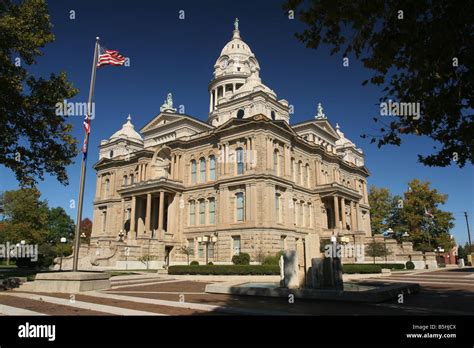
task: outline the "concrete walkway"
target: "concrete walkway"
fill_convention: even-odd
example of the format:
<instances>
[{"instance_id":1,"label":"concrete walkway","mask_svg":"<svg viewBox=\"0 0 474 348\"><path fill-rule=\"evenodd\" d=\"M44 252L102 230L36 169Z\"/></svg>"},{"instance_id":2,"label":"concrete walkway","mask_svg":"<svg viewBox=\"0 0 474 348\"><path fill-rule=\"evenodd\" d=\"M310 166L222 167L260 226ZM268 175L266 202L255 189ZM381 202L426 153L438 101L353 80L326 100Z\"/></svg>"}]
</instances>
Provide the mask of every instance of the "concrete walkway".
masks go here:
<instances>
[{"instance_id":1,"label":"concrete walkway","mask_svg":"<svg viewBox=\"0 0 474 348\"><path fill-rule=\"evenodd\" d=\"M73 301L66 299L61 298L42 295L31 294L29 293L9 292L7 296L12 296L50 303L54 304L61 305L94 311L98 311L115 315L145 316L164 315L150 312L134 310L124 308L98 304L80 301Z\"/></svg>"},{"instance_id":2,"label":"concrete walkway","mask_svg":"<svg viewBox=\"0 0 474 348\"><path fill-rule=\"evenodd\" d=\"M43 316L47 314L45 314L33 311L21 308L14 307L6 305L0 304L0 315L13 316Z\"/></svg>"}]
</instances>

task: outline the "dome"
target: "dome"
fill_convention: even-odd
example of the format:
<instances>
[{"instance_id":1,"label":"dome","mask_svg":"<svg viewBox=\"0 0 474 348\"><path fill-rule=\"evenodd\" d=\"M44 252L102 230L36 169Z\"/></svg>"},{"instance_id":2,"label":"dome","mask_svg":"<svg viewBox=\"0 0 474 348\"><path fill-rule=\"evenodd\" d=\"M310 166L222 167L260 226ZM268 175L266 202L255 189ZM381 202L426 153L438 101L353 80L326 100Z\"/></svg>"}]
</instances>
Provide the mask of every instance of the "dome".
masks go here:
<instances>
[{"instance_id":1,"label":"dome","mask_svg":"<svg viewBox=\"0 0 474 348\"><path fill-rule=\"evenodd\" d=\"M259 71L260 69L258 62L255 57L248 44L243 41L240 36L240 32L238 26L238 19L236 19L234 25L233 37L224 47L214 66L215 69L214 74L215 78L224 75L240 75L249 76L254 71Z\"/></svg>"},{"instance_id":2,"label":"dome","mask_svg":"<svg viewBox=\"0 0 474 348\"><path fill-rule=\"evenodd\" d=\"M140 134L136 131L135 132L134 126L131 122L131 117L130 114L127 118L127 122L123 125L121 129L113 134L110 138L110 140L123 139L135 141L142 143L143 143L143 140Z\"/></svg>"}]
</instances>

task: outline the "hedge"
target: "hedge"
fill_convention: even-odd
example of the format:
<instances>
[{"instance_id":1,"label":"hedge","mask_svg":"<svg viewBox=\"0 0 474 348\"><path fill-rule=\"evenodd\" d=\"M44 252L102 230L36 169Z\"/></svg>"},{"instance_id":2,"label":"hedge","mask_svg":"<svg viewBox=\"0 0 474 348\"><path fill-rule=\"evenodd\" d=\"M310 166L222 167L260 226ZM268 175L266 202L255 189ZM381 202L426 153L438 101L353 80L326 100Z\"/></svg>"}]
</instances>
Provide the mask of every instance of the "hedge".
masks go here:
<instances>
[{"instance_id":1,"label":"hedge","mask_svg":"<svg viewBox=\"0 0 474 348\"><path fill-rule=\"evenodd\" d=\"M279 266L271 265L213 265L191 266L186 266L178 265L176 266L170 266L168 269L168 274L173 275L187 275L185 274L194 275L276 275L280 274Z\"/></svg>"},{"instance_id":2,"label":"hedge","mask_svg":"<svg viewBox=\"0 0 474 348\"><path fill-rule=\"evenodd\" d=\"M380 265L382 269L405 269L405 264L397 263L376 263L376 265Z\"/></svg>"},{"instance_id":3,"label":"hedge","mask_svg":"<svg viewBox=\"0 0 474 348\"><path fill-rule=\"evenodd\" d=\"M343 266L342 264L342 269L343 273L350 274L354 274L359 273L363 274L376 273L381 273L382 268L380 265L374 264L344 264Z\"/></svg>"}]
</instances>

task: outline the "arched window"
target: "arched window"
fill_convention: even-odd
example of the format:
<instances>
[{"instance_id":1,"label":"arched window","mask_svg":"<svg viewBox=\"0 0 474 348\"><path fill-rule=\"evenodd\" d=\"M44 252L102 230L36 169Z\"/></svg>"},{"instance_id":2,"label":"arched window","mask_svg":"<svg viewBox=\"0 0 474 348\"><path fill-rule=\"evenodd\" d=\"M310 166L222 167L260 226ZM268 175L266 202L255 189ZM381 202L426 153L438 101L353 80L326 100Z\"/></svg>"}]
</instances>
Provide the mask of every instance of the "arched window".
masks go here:
<instances>
[{"instance_id":1,"label":"arched window","mask_svg":"<svg viewBox=\"0 0 474 348\"><path fill-rule=\"evenodd\" d=\"M123 185L128 185L128 178L126 174L123 178Z\"/></svg>"},{"instance_id":2,"label":"arched window","mask_svg":"<svg viewBox=\"0 0 474 348\"><path fill-rule=\"evenodd\" d=\"M299 224L300 226L304 226L304 202L302 201L300 202L299 217Z\"/></svg>"},{"instance_id":3,"label":"arched window","mask_svg":"<svg viewBox=\"0 0 474 348\"><path fill-rule=\"evenodd\" d=\"M189 201L189 225L195 225L195 202L196 201L193 200Z\"/></svg>"},{"instance_id":4,"label":"arched window","mask_svg":"<svg viewBox=\"0 0 474 348\"><path fill-rule=\"evenodd\" d=\"M110 151L109 156L109 158L112 158L114 155L114 151Z\"/></svg>"},{"instance_id":5,"label":"arched window","mask_svg":"<svg viewBox=\"0 0 474 348\"><path fill-rule=\"evenodd\" d=\"M209 198L208 202L209 206L209 224L215 224L215 199L213 198Z\"/></svg>"},{"instance_id":6,"label":"arched window","mask_svg":"<svg viewBox=\"0 0 474 348\"><path fill-rule=\"evenodd\" d=\"M306 174L306 186L309 187L310 187L310 169L309 164L306 164L305 168Z\"/></svg>"},{"instance_id":7,"label":"arched window","mask_svg":"<svg viewBox=\"0 0 474 348\"><path fill-rule=\"evenodd\" d=\"M109 179L106 179L105 182L105 197L108 197L110 194L110 183Z\"/></svg>"},{"instance_id":8,"label":"arched window","mask_svg":"<svg viewBox=\"0 0 474 348\"><path fill-rule=\"evenodd\" d=\"M303 166L301 161L299 161L298 166L298 178L299 182L297 182L301 185L303 185L303 175L302 166Z\"/></svg>"},{"instance_id":9,"label":"arched window","mask_svg":"<svg viewBox=\"0 0 474 348\"><path fill-rule=\"evenodd\" d=\"M279 223L281 223L282 219L281 218L281 206L280 202L281 198L281 194L280 193L276 193L275 196L275 211L276 221Z\"/></svg>"},{"instance_id":10,"label":"arched window","mask_svg":"<svg viewBox=\"0 0 474 348\"><path fill-rule=\"evenodd\" d=\"M243 174L244 172L244 155L243 150L242 148L238 148L236 151L237 163L237 174Z\"/></svg>"},{"instance_id":11,"label":"arched window","mask_svg":"<svg viewBox=\"0 0 474 348\"><path fill-rule=\"evenodd\" d=\"M134 184L134 176L132 173L130 176L130 184Z\"/></svg>"},{"instance_id":12,"label":"arched window","mask_svg":"<svg viewBox=\"0 0 474 348\"><path fill-rule=\"evenodd\" d=\"M296 162L294 158L291 158L291 162L292 176L294 182L296 183L296 171L297 173L296 166Z\"/></svg>"},{"instance_id":13,"label":"arched window","mask_svg":"<svg viewBox=\"0 0 474 348\"><path fill-rule=\"evenodd\" d=\"M275 150L273 154L273 165L274 171L276 175L279 175L279 151L277 150Z\"/></svg>"},{"instance_id":14,"label":"arched window","mask_svg":"<svg viewBox=\"0 0 474 348\"><path fill-rule=\"evenodd\" d=\"M200 182L202 183L206 182L206 161L204 157L202 158L200 158Z\"/></svg>"},{"instance_id":15,"label":"arched window","mask_svg":"<svg viewBox=\"0 0 474 348\"><path fill-rule=\"evenodd\" d=\"M236 220L239 221L244 221L244 194L241 192L237 193L236 194Z\"/></svg>"},{"instance_id":16,"label":"arched window","mask_svg":"<svg viewBox=\"0 0 474 348\"><path fill-rule=\"evenodd\" d=\"M237 113L237 117L238 119L242 119L244 116L244 111L243 109L239 109Z\"/></svg>"},{"instance_id":17,"label":"arched window","mask_svg":"<svg viewBox=\"0 0 474 348\"><path fill-rule=\"evenodd\" d=\"M191 163L191 183L196 183L196 177L197 165L195 160L192 160Z\"/></svg>"},{"instance_id":18,"label":"arched window","mask_svg":"<svg viewBox=\"0 0 474 348\"><path fill-rule=\"evenodd\" d=\"M204 225L205 223L205 203L204 199L200 199L202 200L199 200L199 224Z\"/></svg>"},{"instance_id":19,"label":"arched window","mask_svg":"<svg viewBox=\"0 0 474 348\"><path fill-rule=\"evenodd\" d=\"M212 155L209 157L210 165L210 173L209 171L210 176L210 180L215 180L216 178L216 159L214 155Z\"/></svg>"},{"instance_id":20,"label":"arched window","mask_svg":"<svg viewBox=\"0 0 474 348\"><path fill-rule=\"evenodd\" d=\"M272 120L276 120L276 116L274 111L271 111L271 118Z\"/></svg>"}]
</instances>

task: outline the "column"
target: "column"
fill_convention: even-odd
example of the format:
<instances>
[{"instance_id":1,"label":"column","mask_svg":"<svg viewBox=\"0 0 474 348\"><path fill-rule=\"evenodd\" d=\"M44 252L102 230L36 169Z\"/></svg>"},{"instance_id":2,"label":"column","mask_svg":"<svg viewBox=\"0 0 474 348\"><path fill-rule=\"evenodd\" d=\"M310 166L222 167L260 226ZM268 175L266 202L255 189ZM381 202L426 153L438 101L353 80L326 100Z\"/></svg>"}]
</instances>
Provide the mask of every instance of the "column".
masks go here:
<instances>
[{"instance_id":1,"label":"column","mask_svg":"<svg viewBox=\"0 0 474 348\"><path fill-rule=\"evenodd\" d=\"M317 158L315 161L315 184L316 186L320 184L321 183L320 176L321 171L320 164L319 160Z\"/></svg>"},{"instance_id":2,"label":"column","mask_svg":"<svg viewBox=\"0 0 474 348\"><path fill-rule=\"evenodd\" d=\"M339 209L338 196L334 196L334 209L335 227L333 228L338 229L340 227L339 216Z\"/></svg>"},{"instance_id":3,"label":"column","mask_svg":"<svg viewBox=\"0 0 474 348\"><path fill-rule=\"evenodd\" d=\"M136 196L132 196L131 209L131 213L130 230L130 234L129 238L130 238L133 236L131 235L136 233L136 225L135 221L136 209Z\"/></svg>"},{"instance_id":4,"label":"column","mask_svg":"<svg viewBox=\"0 0 474 348\"><path fill-rule=\"evenodd\" d=\"M164 236L162 230L163 232L164 213L164 191L160 191L159 194L159 207L158 226L158 230L161 237L163 237Z\"/></svg>"},{"instance_id":5,"label":"column","mask_svg":"<svg viewBox=\"0 0 474 348\"><path fill-rule=\"evenodd\" d=\"M358 231L360 230L359 223L359 202L355 202L355 222L356 220L355 225L355 230Z\"/></svg>"},{"instance_id":6,"label":"column","mask_svg":"<svg viewBox=\"0 0 474 348\"><path fill-rule=\"evenodd\" d=\"M246 171L247 171L251 169L250 163L251 155L250 142L250 138L246 138L246 148L245 161L245 165Z\"/></svg>"},{"instance_id":7,"label":"column","mask_svg":"<svg viewBox=\"0 0 474 348\"><path fill-rule=\"evenodd\" d=\"M119 231L122 230L123 230L124 224L124 216L125 204L125 200L122 196L121 203L120 220L120 226Z\"/></svg>"},{"instance_id":8,"label":"column","mask_svg":"<svg viewBox=\"0 0 474 348\"><path fill-rule=\"evenodd\" d=\"M175 174L175 155L173 155L171 156L170 167L170 171L171 171L170 175L170 179L174 180Z\"/></svg>"},{"instance_id":9,"label":"column","mask_svg":"<svg viewBox=\"0 0 474 348\"><path fill-rule=\"evenodd\" d=\"M225 143L224 154L224 175L226 175L228 171L229 153L229 143Z\"/></svg>"},{"instance_id":10,"label":"column","mask_svg":"<svg viewBox=\"0 0 474 348\"><path fill-rule=\"evenodd\" d=\"M146 208L145 225L144 232L147 233L147 231L150 232L150 237L151 235L151 197L151 193L148 193L147 196Z\"/></svg>"},{"instance_id":11,"label":"column","mask_svg":"<svg viewBox=\"0 0 474 348\"><path fill-rule=\"evenodd\" d=\"M345 231L346 229L346 212L345 199L341 197L341 212L342 230Z\"/></svg>"},{"instance_id":12,"label":"column","mask_svg":"<svg viewBox=\"0 0 474 348\"><path fill-rule=\"evenodd\" d=\"M212 112L213 98L213 93L211 89L210 94L210 101L209 108L209 112Z\"/></svg>"}]
</instances>

